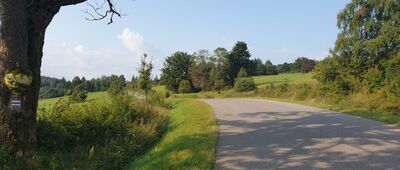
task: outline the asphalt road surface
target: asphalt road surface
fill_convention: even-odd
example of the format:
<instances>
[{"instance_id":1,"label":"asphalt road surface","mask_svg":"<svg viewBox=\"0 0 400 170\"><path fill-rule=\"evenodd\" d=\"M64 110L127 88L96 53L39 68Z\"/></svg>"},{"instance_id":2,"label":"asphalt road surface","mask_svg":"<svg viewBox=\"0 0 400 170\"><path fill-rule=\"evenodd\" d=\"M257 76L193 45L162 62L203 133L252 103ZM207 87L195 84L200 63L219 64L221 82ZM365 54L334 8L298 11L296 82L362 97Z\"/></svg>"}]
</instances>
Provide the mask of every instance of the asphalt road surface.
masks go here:
<instances>
[{"instance_id":1,"label":"asphalt road surface","mask_svg":"<svg viewBox=\"0 0 400 170\"><path fill-rule=\"evenodd\" d=\"M332 169L349 170L358 169L363 170L400 169L400 131L399 127L361 118L317 108L293 104L263 100L241 99L215 99L210 100L203 100L214 108L219 124L219 141L215 169Z\"/></svg>"}]
</instances>

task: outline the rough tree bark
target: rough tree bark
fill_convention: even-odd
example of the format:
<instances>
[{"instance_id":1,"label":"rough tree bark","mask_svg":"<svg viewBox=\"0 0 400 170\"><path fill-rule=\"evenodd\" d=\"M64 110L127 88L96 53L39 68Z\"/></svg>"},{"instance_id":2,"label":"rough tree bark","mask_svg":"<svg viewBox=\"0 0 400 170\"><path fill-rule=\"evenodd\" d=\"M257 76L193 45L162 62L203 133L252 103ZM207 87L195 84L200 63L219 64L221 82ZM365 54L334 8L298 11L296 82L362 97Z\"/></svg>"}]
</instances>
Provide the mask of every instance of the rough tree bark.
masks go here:
<instances>
[{"instance_id":1,"label":"rough tree bark","mask_svg":"<svg viewBox=\"0 0 400 170\"><path fill-rule=\"evenodd\" d=\"M40 85L40 70L43 53L43 48L46 29L55 15L56 15L62 6L73 5L88 1L86 0L0 0L0 92L0 145L7 143L11 144L14 152L21 156L32 154L37 145L36 118L36 114L38 103L38 97ZM115 9L111 0L104 0L109 3L109 8L103 16L97 11L94 12L102 19L110 15L110 22L112 22L112 15L121 16ZM20 88L18 82L21 75L29 78L29 82ZM6 80L9 74L16 81L17 85L11 83L14 87L10 88L10 84ZM16 100L21 101L20 107L16 108L11 106L11 100Z\"/></svg>"}]
</instances>

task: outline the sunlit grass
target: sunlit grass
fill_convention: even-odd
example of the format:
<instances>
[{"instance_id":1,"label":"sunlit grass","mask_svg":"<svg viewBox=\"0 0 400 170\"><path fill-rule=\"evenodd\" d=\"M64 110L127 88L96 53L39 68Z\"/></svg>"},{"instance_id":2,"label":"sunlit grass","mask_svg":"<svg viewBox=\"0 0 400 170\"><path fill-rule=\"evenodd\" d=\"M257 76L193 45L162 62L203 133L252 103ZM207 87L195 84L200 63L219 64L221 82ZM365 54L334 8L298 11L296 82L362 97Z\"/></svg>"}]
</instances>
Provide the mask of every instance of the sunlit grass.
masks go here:
<instances>
[{"instance_id":1,"label":"sunlit grass","mask_svg":"<svg viewBox=\"0 0 400 170\"><path fill-rule=\"evenodd\" d=\"M102 102L107 100L107 96L108 96L107 92L103 91L99 92L94 92L88 93L88 97L86 101L91 101ZM55 104L58 101L63 98L67 98L69 96L66 96L62 97L48 99L45 99L39 100L39 108L48 108Z\"/></svg>"},{"instance_id":2,"label":"sunlit grass","mask_svg":"<svg viewBox=\"0 0 400 170\"><path fill-rule=\"evenodd\" d=\"M215 158L215 150L217 139L217 127L212 108L205 103L197 100L187 99L175 99L175 109L172 110L170 114L170 122L168 126L169 130L158 145L157 145L148 153L131 164L129 169L141 169L145 170L162 169L211 169Z\"/></svg>"},{"instance_id":3,"label":"sunlit grass","mask_svg":"<svg viewBox=\"0 0 400 170\"><path fill-rule=\"evenodd\" d=\"M316 80L312 78L313 74L314 73L287 73L283 74L276 75L260 76L254 76L253 78L258 88L259 87L263 87L267 85L272 83L276 85L279 84L285 83L292 84L298 84L311 82Z\"/></svg>"}]
</instances>

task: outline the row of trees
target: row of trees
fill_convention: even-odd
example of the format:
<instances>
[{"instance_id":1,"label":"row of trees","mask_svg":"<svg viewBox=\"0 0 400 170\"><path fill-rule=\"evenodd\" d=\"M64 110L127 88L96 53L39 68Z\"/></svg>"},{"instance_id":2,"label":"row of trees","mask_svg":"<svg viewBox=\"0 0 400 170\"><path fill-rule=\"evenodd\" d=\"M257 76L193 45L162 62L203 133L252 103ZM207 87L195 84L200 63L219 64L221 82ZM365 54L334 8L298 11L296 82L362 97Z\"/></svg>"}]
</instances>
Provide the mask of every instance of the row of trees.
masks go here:
<instances>
[{"instance_id":1,"label":"row of trees","mask_svg":"<svg viewBox=\"0 0 400 170\"><path fill-rule=\"evenodd\" d=\"M189 54L185 52L177 52L170 56L165 61L161 79L162 83L166 85L169 90L176 92L183 93L199 91L220 90L223 88L233 87L236 79L241 68L245 70L248 76L271 75L275 75L279 73L296 72L309 72L313 70L316 63L315 61L304 57L300 57L293 63L286 63L278 65L273 65L271 61L267 60L264 64L260 58L252 59L246 43L238 41L230 51L224 48L218 48L213 51L213 55L206 50L201 50L193 54Z\"/></svg>"},{"instance_id":2,"label":"row of trees","mask_svg":"<svg viewBox=\"0 0 400 170\"><path fill-rule=\"evenodd\" d=\"M65 95L69 95L73 94L73 92L77 90L89 92L104 91L108 90L112 85L117 83L122 84L120 85L124 87L127 85L125 77L122 75L116 76L118 75L113 75L109 76L103 76L99 78L95 78L87 81L85 77L79 78L81 77L74 77L72 81L68 81L64 78L60 79L47 77L41 77L41 84L40 95L39 93L40 98L47 98L60 97Z\"/></svg>"}]
</instances>

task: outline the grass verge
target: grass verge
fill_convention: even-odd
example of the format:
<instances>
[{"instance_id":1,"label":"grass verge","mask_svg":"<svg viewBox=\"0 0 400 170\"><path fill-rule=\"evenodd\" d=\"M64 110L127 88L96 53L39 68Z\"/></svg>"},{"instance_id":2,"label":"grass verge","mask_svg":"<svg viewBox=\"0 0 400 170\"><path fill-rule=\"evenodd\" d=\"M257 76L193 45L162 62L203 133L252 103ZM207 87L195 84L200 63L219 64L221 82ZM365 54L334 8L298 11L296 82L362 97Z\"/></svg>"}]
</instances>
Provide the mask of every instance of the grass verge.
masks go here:
<instances>
[{"instance_id":1,"label":"grass verge","mask_svg":"<svg viewBox=\"0 0 400 170\"><path fill-rule=\"evenodd\" d=\"M217 127L212 108L205 103L197 100L187 99L175 99L174 102L175 107L170 113L170 121L168 127L168 131L163 138L160 143L156 145L153 149L142 157L132 163L128 168L129 169L151 170L156 169L212 169L215 158L217 138Z\"/></svg>"}]
</instances>

